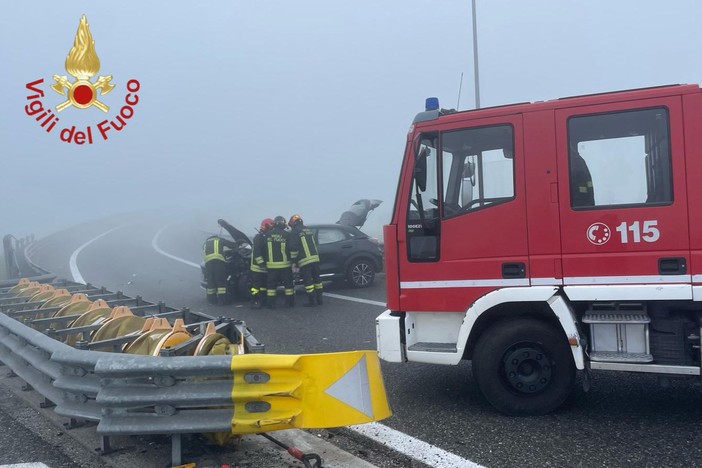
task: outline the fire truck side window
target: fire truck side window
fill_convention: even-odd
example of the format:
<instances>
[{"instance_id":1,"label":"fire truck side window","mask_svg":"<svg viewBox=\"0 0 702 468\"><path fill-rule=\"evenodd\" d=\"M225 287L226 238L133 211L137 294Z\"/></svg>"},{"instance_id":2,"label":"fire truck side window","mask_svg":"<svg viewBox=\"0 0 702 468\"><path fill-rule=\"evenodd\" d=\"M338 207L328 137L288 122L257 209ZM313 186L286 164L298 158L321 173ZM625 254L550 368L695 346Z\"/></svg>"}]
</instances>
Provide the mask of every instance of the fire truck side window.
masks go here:
<instances>
[{"instance_id":1,"label":"fire truck side window","mask_svg":"<svg viewBox=\"0 0 702 468\"><path fill-rule=\"evenodd\" d=\"M510 124L453 131L442 134L443 204L443 218L450 218L482 208L506 202L514 198L514 171L513 130Z\"/></svg>"},{"instance_id":2,"label":"fire truck side window","mask_svg":"<svg viewBox=\"0 0 702 468\"><path fill-rule=\"evenodd\" d=\"M568 124L571 207L577 209L630 205L671 204L673 197L668 117L667 109L655 108L595 115L571 117Z\"/></svg>"},{"instance_id":3,"label":"fire truck side window","mask_svg":"<svg viewBox=\"0 0 702 468\"><path fill-rule=\"evenodd\" d=\"M416 149L412 183L407 216L408 258L411 261L438 261L439 234L438 182L437 169L437 141L436 136L430 137L423 136Z\"/></svg>"}]
</instances>

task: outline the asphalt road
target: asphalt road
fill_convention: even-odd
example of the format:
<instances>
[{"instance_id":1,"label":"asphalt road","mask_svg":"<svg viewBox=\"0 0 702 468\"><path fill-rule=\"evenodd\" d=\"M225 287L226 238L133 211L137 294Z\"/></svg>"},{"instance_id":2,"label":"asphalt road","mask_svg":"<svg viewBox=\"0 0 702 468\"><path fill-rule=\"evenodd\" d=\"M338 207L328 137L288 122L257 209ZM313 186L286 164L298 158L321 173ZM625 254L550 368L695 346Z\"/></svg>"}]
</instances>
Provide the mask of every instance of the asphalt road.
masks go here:
<instances>
[{"instance_id":1,"label":"asphalt road","mask_svg":"<svg viewBox=\"0 0 702 468\"><path fill-rule=\"evenodd\" d=\"M4 386L0 386L0 426L6 430L0 430L0 465L25 463L29 462L44 463L52 468L99 468L103 465L95 453L90 452L66 435L65 431L47 423L46 418L35 409L26 405L15 395ZM10 370L0 365L0 372L6 372Z\"/></svg>"},{"instance_id":2,"label":"asphalt road","mask_svg":"<svg viewBox=\"0 0 702 468\"><path fill-rule=\"evenodd\" d=\"M632 466L694 466L702 457L702 392L699 385L675 381L668 387L659 386L656 376L594 372L592 389L588 394L578 388L562 408L548 416L528 418L506 417L493 410L480 394L473 380L469 363L449 367L418 364L383 364L384 379L394 415L382 424L470 461L489 467L533 466L548 467L572 466L603 467ZM154 301L161 300L174 307L185 306L211 314L231 316L244 320L270 353L310 353L375 348L374 318L383 311L383 306L328 297L322 307L267 310L254 310L245 305L220 308L208 305L199 286L201 272L191 264L200 264L200 245L208 234L205 229L216 230L215 220L208 226L197 226L185 221L126 216L75 227L40 240L33 254L34 262L62 277L72 279L75 272L69 265L72 255L80 274L91 283ZM336 286L326 288L329 293L384 303L385 291L382 275L370 289L357 290ZM410 461L394 462L388 460L386 466L413 466ZM154 248L159 249L190 264L165 256Z\"/></svg>"}]
</instances>

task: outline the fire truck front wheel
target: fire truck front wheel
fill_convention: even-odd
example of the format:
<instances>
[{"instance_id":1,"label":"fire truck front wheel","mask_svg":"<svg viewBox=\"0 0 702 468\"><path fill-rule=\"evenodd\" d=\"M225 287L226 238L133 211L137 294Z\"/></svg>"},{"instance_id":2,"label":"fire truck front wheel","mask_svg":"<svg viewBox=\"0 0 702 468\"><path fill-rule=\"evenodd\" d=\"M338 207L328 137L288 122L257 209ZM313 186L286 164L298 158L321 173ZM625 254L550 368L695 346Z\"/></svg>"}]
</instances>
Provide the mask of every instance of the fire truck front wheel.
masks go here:
<instances>
[{"instance_id":1,"label":"fire truck front wheel","mask_svg":"<svg viewBox=\"0 0 702 468\"><path fill-rule=\"evenodd\" d=\"M472 363L473 374L479 388L487 400L499 411L512 416L526 416L541 415L551 412L563 403L572 390L575 380L575 368L571 353L563 332L543 322L533 319L519 319L498 322L484 332L478 341L473 354Z\"/></svg>"}]
</instances>

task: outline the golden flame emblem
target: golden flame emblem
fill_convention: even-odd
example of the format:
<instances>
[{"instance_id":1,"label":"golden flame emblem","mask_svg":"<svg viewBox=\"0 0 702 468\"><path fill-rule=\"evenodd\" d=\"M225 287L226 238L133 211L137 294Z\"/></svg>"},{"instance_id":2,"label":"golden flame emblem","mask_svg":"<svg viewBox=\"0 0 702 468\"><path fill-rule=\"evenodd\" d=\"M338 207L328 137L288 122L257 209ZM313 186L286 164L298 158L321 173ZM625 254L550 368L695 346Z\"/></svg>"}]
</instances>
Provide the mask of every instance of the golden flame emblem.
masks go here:
<instances>
[{"instance_id":1,"label":"golden flame emblem","mask_svg":"<svg viewBox=\"0 0 702 468\"><path fill-rule=\"evenodd\" d=\"M74 41L73 46L66 57L65 66L66 71L75 78L75 82L70 82L66 76L53 75L53 79L57 82L50 87L63 96L67 96L67 100L55 107L58 112L71 105L80 108L87 108L93 105L106 113L110 108L97 99L97 92L100 88L100 95L104 95L110 92L114 87L110 82L113 75L99 76L94 84L90 80L100 69L100 61L95 50L95 46L86 16L82 15Z\"/></svg>"}]
</instances>

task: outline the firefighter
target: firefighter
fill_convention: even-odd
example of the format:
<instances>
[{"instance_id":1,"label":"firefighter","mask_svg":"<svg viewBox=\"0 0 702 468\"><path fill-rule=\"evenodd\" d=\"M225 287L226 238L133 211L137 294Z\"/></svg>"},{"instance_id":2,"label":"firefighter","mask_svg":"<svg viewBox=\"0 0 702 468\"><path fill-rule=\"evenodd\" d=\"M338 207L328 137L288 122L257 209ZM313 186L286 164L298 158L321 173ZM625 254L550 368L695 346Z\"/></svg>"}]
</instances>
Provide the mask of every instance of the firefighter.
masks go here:
<instances>
[{"instance_id":1,"label":"firefighter","mask_svg":"<svg viewBox=\"0 0 702 468\"><path fill-rule=\"evenodd\" d=\"M291 228L290 243L291 260L298 265L301 278L302 278L306 293L306 301L303 306L309 307L322 304L323 290L323 285L320 278L319 257L317 248L313 233L310 229L305 227L302 218L296 214L290 218L288 224Z\"/></svg>"},{"instance_id":2,"label":"firefighter","mask_svg":"<svg viewBox=\"0 0 702 468\"><path fill-rule=\"evenodd\" d=\"M579 153L577 149L577 144L571 144L570 151L570 183L571 207L587 207L595 205L592 177L586 161Z\"/></svg>"},{"instance_id":3,"label":"firefighter","mask_svg":"<svg viewBox=\"0 0 702 468\"><path fill-rule=\"evenodd\" d=\"M278 284L282 282L284 288L286 303L287 307L294 307L294 292L293 285L292 264L289 257L289 233L286 229L286 221L284 217L280 216L276 216L274 220L274 228L266 234L266 248L264 251L264 257L266 262L267 276L267 300L266 304L268 308L275 308L277 289Z\"/></svg>"},{"instance_id":4,"label":"firefighter","mask_svg":"<svg viewBox=\"0 0 702 468\"><path fill-rule=\"evenodd\" d=\"M252 304L255 309L260 309L265 303L267 299L267 275L266 262L264 258L264 254L267 245L266 234L271 231L274 225L274 220L270 218L266 218L262 220L258 234L254 237L252 246L251 259L251 278L252 284L251 288Z\"/></svg>"},{"instance_id":5,"label":"firefighter","mask_svg":"<svg viewBox=\"0 0 702 468\"><path fill-rule=\"evenodd\" d=\"M203 254L205 265L205 273L207 285L207 302L213 304L226 305L226 284L227 276L224 252L225 248L235 249L237 244L228 240L212 235L206 239L203 245Z\"/></svg>"}]
</instances>

